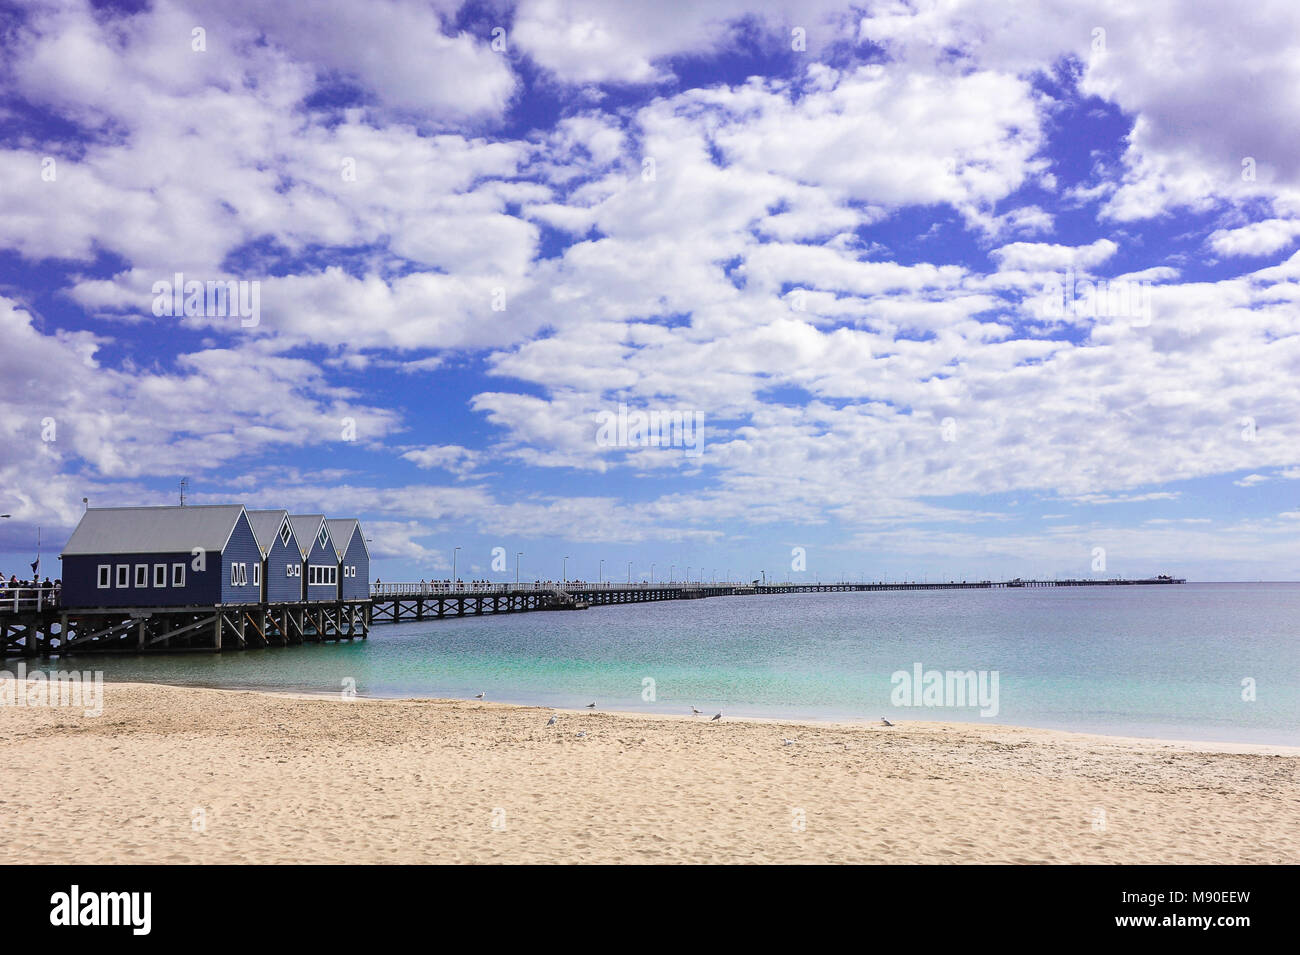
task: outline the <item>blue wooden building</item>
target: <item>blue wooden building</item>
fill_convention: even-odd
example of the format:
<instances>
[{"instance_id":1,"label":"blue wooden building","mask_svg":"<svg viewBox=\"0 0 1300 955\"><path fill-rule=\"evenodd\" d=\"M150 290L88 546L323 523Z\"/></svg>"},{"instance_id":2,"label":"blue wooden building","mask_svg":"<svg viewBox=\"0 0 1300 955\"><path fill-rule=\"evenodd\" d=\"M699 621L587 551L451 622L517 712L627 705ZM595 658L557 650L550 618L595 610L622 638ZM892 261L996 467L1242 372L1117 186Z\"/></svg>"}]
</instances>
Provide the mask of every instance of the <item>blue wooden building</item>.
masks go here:
<instances>
[{"instance_id":1,"label":"blue wooden building","mask_svg":"<svg viewBox=\"0 0 1300 955\"><path fill-rule=\"evenodd\" d=\"M297 541L302 562L301 595L298 599L312 601L337 599L339 567L337 556L324 515L289 515L290 526Z\"/></svg>"},{"instance_id":2,"label":"blue wooden building","mask_svg":"<svg viewBox=\"0 0 1300 955\"><path fill-rule=\"evenodd\" d=\"M343 599L367 599L370 595L369 568L369 555L363 530L357 519L328 519L327 524L339 564L339 581L338 598Z\"/></svg>"},{"instance_id":3,"label":"blue wooden building","mask_svg":"<svg viewBox=\"0 0 1300 955\"><path fill-rule=\"evenodd\" d=\"M257 540L262 559L260 592L262 601L275 603L301 601L303 564L302 555L286 510L282 509L252 510L247 512Z\"/></svg>"},{"instance_id":4,"label":"blue wooden building","mask_svg":"<svg viewBox=\"0 0 1300 955\"><path fill-rule=\"evenodd\" d=\"M228 505L90 508L84 513L62 553L62 604L73 607L168 607L259 603L262 557L250 520L242 505Z\"/></svg>"}]
</instances>

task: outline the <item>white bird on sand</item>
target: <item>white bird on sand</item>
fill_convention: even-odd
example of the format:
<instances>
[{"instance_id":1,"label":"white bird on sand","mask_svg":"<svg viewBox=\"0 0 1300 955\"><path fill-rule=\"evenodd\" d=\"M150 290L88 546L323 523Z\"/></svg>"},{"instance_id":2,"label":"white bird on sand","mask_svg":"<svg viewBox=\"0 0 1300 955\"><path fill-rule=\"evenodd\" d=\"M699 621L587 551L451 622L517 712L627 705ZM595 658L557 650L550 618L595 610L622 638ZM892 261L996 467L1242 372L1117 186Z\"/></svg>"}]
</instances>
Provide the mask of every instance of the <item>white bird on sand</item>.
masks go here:
<instances>
[{"instance_id":1,"label":"white bird on sand","mask_svg":"<svg viewBox=\"0 0 1300 955\"><path fill-rule=\"evenodd\" d=\"M710 722L718 721L722 719L722 715L720 712L713 716L710 720Z\"/></svg>"},{"instance_id":2,"label":"white bird on sand","mask_svg":"<svg viewBox=\"0 0 1300 955\"><path fill-rule=\"evenodd\" d=\"M797 741L793 739L787 738L782 738L782 743L787 746L795 744Z\"/></svg>"},{"instance_id":3,"label":"white bird on sand","mask_svg":"<svg viewBox=\"0 0 1300 955\"><path fill-rule=\"evenodd\" d=\"M702 711L701 711L696 707L692 704L691 709L693 715L702 715Z\"/></svg>"},{"instance_id":4,"label":"white bird on sand","mask_svg":"<svg viewBox=\"0 0 1300 955\"><path fill-rule=\"evenodd\" d=\"M485 698L485 693L481 692L474 697L474 698L478 700L481 700Z\"/></svg>"},{"instance_id":5,"label":"white bird on sand","mask_svg":"<svg viewBox=\"0 0 1300 955\"><path fill-rule=\"evenodd\" d=\"M881 722L882 725L888 727L893 727L895 724L886 719L882 717Z\"/></svg>"},{"instance_id":6,"label":"white bird on sand","mask_svg":"<svg viewBox=\"0 0 1300 955\"><path fill-rule=\"evenodd\" d=\"M596 702L592 702L587 705L587 708L596 708Z\"/></svg>"},{"instance_id":7,"label":"white bird on sand","mask_svg":"<svg viewBox=\"0 0 1300 955\"><path fill-rule=\"evenodd\" d=\"M587 734L585 731L584 731L576 733L578 739L579 738L585 738Z\"/></svg>"},{"instance_id":8,"label":"white bird on sand","mask_svg":"<svg viewBox=\"0 0 1300 955\"><path fill-rule=\"evenodd\" d=\"M551 726L556 725L557 721L557 716L553 714L548 721L546 725Z\"/></svg>"}]
</instances>

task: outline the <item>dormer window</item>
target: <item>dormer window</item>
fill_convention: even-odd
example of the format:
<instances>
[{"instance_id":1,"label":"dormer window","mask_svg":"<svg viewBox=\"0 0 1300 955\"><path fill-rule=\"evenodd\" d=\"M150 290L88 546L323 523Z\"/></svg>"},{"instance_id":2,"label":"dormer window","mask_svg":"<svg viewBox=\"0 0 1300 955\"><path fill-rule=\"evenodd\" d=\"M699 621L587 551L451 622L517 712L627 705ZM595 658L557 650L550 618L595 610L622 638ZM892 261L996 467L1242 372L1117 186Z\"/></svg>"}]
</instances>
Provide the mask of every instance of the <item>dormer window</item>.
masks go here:
<instances>
[{"instance_id":1,"label":"dormer window","mask_svg":"<svg viewBox=\"0 0 1300 955\"><path fill-rule=\"evenodd\" d=\"M288 546L291 534L291 529L288 521L286 520L283 524L280 531L279 536L282 545Z\"/></svg>"}]
</instances>

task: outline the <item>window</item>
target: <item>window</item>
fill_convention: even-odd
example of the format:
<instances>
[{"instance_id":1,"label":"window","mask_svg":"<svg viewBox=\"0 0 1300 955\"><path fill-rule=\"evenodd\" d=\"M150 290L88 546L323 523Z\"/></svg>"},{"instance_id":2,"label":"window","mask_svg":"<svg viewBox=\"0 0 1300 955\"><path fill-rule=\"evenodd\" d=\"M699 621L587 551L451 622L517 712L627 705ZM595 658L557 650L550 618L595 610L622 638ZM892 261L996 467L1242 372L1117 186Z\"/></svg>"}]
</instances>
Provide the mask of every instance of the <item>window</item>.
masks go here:
<instances>
[{"instance_id":1,"label":"window","mask_svg":"<svg viewBox=\"0 0 1300 955\"><path fill-rule=\"evenodd\" d=\"M293 565L289 564L285 564L286 577L293 577Z\"/></svg>"},{"instance_id":2,"label":"window","mask_svg":"<svg viewBox=\"0 0 1300 955\"><path fill-rule=\"evenodd\" d=\"M135 567L135 588L148 588L148 564L137 564Z\"/></svg>"},{"instance_id":3,"label":"window","mask_svg":"<svg viewBox=\"0 0 1300 955\"><path fill-rule=\"evenodd\" d=\"M333 566L315 565L309 565L308 586L320 586L337 585L338 568Z\"/></svg>"},{"instance_id":4,"label":"window","mask_svg":"<svg viewBox=\"0 0 1300 955\"><path fill-rule=\"evenodd\" d=\"M176 563L172 565L172 587L185 587L185 563Z\"/></svg>"},{"instance_id":5,"label":"window","mask_svg":"<svg viewBox=\"0 0 1300 955\"><path fill-rule=\"evenodd\" d=\"M289 522L286 520L283 524L280 530L279 537L284 546L288 546L291 534L291 530Z\"/></svg>"},{"instance_id":6,"label":"window","mask_svg":"<svg viewBox=\"0 0 1300 955\"><path fill-rule=\"evenodd\" d=\"M253 569L253 586L260 586L260 562L254 564Z\"/></svg>"},{"instance_id":7,"label":"window","mask_svg":"<svg viewBox=\"0 0 1300 955\"><path fill-rule=\"evenodd\" d=\"M322 525L318 536L318 540L321 546L326 547L328 540L328 532L326 526Z\"/></svg>"},{"instance_id":8,"label":"window","mask_svg":"<svg viewBox=\"0 0 1300 955\"><path fill-rule=\"evenodd\" d=\"M129 586L129 566L124 564L116 566L116 587L121 588L125 588Z\"/></svg>"},{"instance_id":9,"label":"window","mask_svg":"<svg viewBox=\"0 0 1300 955\"><path fill-rule=\"evenodd\" d=\"M244 586L248 584L247 569L247 564L242 562L239 565L239 580L238 582L240 586Z\"/></svg>"},{"instance_id":10,"label":"window","mask_svg":"<svg viewBox=\"0 0 1300 955\"><path fill-rule=\"evenodd\" d=\"M167 588L167 565L162 563L154 564L154 577L153 586L156 588Z\"/></svg>"},{"instance_id":11,"label":"window","mask_svg":"<svg viewBox=\"0 0 1300 955\"><path fill-rule=\"evenodd\" d=\"M97 587L101 589L109 588L111 584L111 565L98 565L97 570Z\"/></svg>"},{"instance_id":12,"label":"window","mask_svg":"<svg viewBox=\"0 0 1300 955\"><path fill-rule=\"evenodd\" d=\"M238 586L238 564L232 562L230 566L230 582L231 586Z\"/></svg>"}]
</instances>

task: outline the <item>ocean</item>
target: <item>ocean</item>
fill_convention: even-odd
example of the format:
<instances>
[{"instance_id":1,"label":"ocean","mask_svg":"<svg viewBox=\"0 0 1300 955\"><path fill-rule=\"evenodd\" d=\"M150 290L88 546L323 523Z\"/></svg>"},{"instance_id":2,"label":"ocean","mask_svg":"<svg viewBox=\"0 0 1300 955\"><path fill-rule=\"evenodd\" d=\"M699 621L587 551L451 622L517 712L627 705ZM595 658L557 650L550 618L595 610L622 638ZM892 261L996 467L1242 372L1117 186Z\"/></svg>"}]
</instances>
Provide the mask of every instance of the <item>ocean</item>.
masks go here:
<instances>
[{"instance_id":1,"label":"ocean","mask_svg":"<svg viewBox=\"0 0 1300 955\"><path fill-rule=\"evenodd\" d=\"M467 698L483 691L488 700L578 709L593 701L602 709L683 714L693 705L710 714L802 719L985 722L1143 737L1300 745L1300 583L1195 584L1155 586L804 594L724 597L375 626L368 641L210 654L69 657L58 666L103 670L106 679L193 685L336 693L353 688L361 696ZM948 671L974 676L949 680Z\"/></svg>"}]
</instances>

